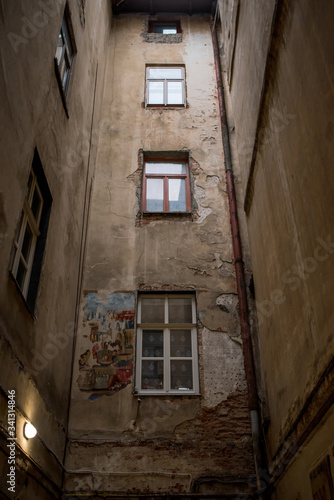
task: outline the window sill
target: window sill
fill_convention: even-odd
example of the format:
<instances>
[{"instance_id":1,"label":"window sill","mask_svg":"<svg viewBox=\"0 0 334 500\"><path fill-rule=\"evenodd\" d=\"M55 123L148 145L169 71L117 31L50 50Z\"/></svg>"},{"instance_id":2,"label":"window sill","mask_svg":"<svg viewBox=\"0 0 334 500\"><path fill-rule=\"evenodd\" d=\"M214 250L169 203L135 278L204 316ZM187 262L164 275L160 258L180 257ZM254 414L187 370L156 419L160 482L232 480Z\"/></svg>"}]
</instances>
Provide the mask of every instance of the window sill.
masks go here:
<instances>
[{"instance_id":1,"label":"window sill","mask_svg":"<svg viewBox=\"0 0 334 500\"><path fill-rule=\"evenodd\" d=\"M176 221L187 221L191 222L196 219L196 215L191 212L142 212L137 220L137 224L141 225L142 224L149 224L150 222L163 221L169 222Z\"/></svg>"},{"instance_id":2,"label":"window sill","mask_svg":"<svg viewBox=\"0 0 334 500\"><path fill-rule=\"evenodd\" d=\"M144 104L143 102L145 109L146 109L167 110L168 108L169 110L176 109L184 109L188 107L188 105L186 104L175 104L167 105L149 104Z\"/></svg>"},{"instance_id":3,"label":"window sill","mask_svg":"<svg viewBox=\"0 0 334 500\"><path fill-rule=\"evenodd\" d=\"M201 396L201 394L193 391L177 391L163 392L153 391L152 389L152 392L144 391L135 391L133 392L133 396L141 396L139 397L146 396L152 396L169 397L174 396L178 397L183 396L193 397L197 397Z\"/></svg>"}]
</instances>

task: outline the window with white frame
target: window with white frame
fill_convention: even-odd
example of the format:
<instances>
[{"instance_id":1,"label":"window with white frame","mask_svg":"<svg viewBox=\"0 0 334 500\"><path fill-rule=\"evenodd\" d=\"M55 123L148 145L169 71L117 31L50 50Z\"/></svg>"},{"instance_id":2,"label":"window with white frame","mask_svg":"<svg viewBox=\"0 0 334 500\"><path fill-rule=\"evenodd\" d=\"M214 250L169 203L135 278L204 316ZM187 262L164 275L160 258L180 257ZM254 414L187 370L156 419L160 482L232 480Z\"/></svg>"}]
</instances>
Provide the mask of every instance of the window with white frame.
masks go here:
<instances>
[{"instance_id":1,"label":"window with white frame","mask_svg":"<svg viewBox=\"0 0 334 500\"><path fill-rule=\"evenodd\" d=\"M55 58L57 65L57 75L62 89L65 95L68 89L69 82L73 60L74 55L76 51L74 40L72 33L71 25L68 10L68 8L66 7L59 34Z\"/></svg>"},{"instance_id":2,"label":"window with white frame","mask_svg":"<svg viewBox=\"0 0 334 500\"><path fill-rule=\"evenodd\" d=\"M199 394L198 361L196 315L195 296L190 294L183 295L179 294L141 294L138 299L137 344L136 369L136 389L139 394Z\"/></svg>"},{"instance_id":3,"label":"window with white frame","mask_svg":"<svg viewBox=\"0 0 334 500\"><path fill-rule=\"evenodd\" d=\"M44 250L52 198L46 182L37 151L35 151L32 168L29 177L22 211L14 239L11 266L11 272L26 301L32 313L37 293L37 289L41 267L41 263Z\"/></svg>"},{"instance_id":4,"label":"window with white frame","mask_svg":"<svg viewBox=\"0 0 334 500\"><path fill-rule=\"evenodd\" d=\"M184 66L146 66L146 106L162 106L166 107L171 106L186 106L185 91L185 70Z\"/></svg>"}]
</instances>

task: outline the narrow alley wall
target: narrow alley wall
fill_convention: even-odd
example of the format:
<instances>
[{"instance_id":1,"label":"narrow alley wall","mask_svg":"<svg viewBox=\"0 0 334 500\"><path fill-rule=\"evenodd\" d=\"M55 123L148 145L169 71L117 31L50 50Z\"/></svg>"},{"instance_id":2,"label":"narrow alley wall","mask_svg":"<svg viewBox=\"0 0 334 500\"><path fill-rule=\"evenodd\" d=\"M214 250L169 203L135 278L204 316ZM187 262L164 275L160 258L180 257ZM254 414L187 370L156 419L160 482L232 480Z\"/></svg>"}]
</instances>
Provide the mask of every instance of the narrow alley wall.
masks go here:
<instances>
[{"instance_id":1,"label":"narrow alley wall","mask_svg":"<svg viewBox=\"0 0 334 500\"><path fill-rule=\"evenodd\" d=\"M0 243L0 338L1 360L0 389L1 425L0 470L2 498L35 498L47 500L61 496L64 451L66 439L73 347L73 339L80 271L80 255L83 231L87 216L85 209L88 205L89 185L94 168L94 139L90 136L98 122L104 78L105 56L112 14L110 3L104 0L97 0L93 3L74 0L51 2L37 2L33 0L0 2L1 59L0 78L1 108L1 136ZM27 187L32 165L45 194L43 207L48 204L48 232L37 237L45 241L44 255L36 250L34 262L40 265L39 283L33 268L30 275L36 291L36 301L29 301L29 295L24 295L19 283L26 270L15 276L12 267L14 247L23 219L23 207L27 213ZM63 93L57 77L56 51L66 5L67 16L73 30L72 39L75 50L67 94ZM33 252L33 244L28 231L24 235L22 254L27 263ZM37 428L37 437L28 440L22 435L27 420Z\"/></svg>"},{"instance_id":2,"label":"narrow alley wall","mask_svg":"<svg viewBox=\"0 0 334 500\"><path fill-rule=\"evenodd\" d=\"M333 43L332 19L334 14L332 1L316 3L300 0L272 2L239 2L235 0L220 0L222 48L228 85L225 91L232 107L232 134L240 166L243 189L239 202L246 212L250 242L259 330L260 357L257 362L262 364L267 394L266 410L263 415L270 475L262 479L275 485L278 500L312 499L320 496L331 498L334 472L333 433L333 309L332 305L333 277L333 147L333 82L334 70L332 49Z\"/></svg>"}]
</instances>

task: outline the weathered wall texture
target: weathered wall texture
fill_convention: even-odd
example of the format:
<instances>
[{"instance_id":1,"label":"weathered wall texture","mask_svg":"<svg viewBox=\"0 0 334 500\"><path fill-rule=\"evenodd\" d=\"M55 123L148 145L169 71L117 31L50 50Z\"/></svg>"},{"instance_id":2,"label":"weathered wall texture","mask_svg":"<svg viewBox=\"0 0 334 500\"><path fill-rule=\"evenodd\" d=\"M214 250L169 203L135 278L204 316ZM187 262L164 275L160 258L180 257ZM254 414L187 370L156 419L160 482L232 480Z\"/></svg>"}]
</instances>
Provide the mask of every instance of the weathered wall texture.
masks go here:
<instances>
[{"instance_id":1,"label":"weathered wall texture","mask_svg":"<svg viewBox=\"0 0 334 500\"><path fill-rule=\"evenodd\" d=\"M226 69L230 87L230 97L232 102L235 125L234 133L238 143L238 147L242 186L244 190L246 189L253 149L264 79L266 62L271 34L273 14L275 9L275 0L251 0L247 1L231 0L219 0L220 15L224 40L222 50L226 60Z\"/></svg>"},{"instance_id":2,"label":"weathered wall texture","mask_svg":"<svg viewBox=\"0 0 334 500\"><path fill-rule=\"evenodd\" d=\"M247 206L250 242L258 316L260 348L267 391L270 422L266 439L271 471L279 475L280 466L288 467L291 456L302 446L301 453L295 457L293 464L281 478L277 491L277 499L313 498L309 471L326 452L333 439L330 417L325 414L332 401L333 359L334 346L332 297L334 284L333 273L333 154L333 82L334 78L332 21L334 13L330 0L315 4L305 0L279 1L274 27L257 137L258 151L251 179L247 165L242 175L244 188L249 182ZM264 57L238 57L238 47L253 47L256 54L264 54L264 35L273 10L260 12L255 10L245 18L242 11L255 2L241 2L235 49L235 59L230 91L233 110L237 148L242 165L245 141L249 139L252 150L254 143L254 129L245 129L245 122L256 123L258 112L251 103L258 102L259 92L257 62L264 75ZM229 41L226 37L224 42L228 53ZM331 466L333 476L333 457L331 451Z\"/></svg>"},{"instance_id":3,"label":"weathered wall texture","mask_svg":"<svg viewBox=\"0 0 334 500\"><path fill-rule=\"evenodd\" d=\"M67 421L74 322L75 318L84 207L87 196L86 185L86 174L89 167L88 184L93 171L94 159L94 136L88 168L90 131L98 118L104 77L105 48L109 34L111 15L109 1L90 2L68 1L77 49L67 101L69 118L65 115L54 67L54 59L65 2L16 1L0 3L1 49L0 89L1 97L1 158L2 164L0 197L1 215L0 241L1 253L0 281L1 409L1 427L7 430L7 390L16 390L16 418L17 448L16 494L23 498L58 498L61 480ZM22 208L35 146L37 147L53 200L34 319L9 272L12 245ZM38 436L32 441L24 440L22 432L26 416L38 429ZM7 492L6 477L8 470L6 440L1 450L1 467L2 489ZM52 480L54 484L35 469L34 460ZM21 454L21 448L30 459ZM8 436L3 432L2 441Z\"/></svg>"},{"instance_id":4,"label":"weathered wall texture","mask_svg":"<svg viewBox=\"0 0 334 500\"><path fill-rule=\"evenodd\" d=\"M221 475L248 477L254 473L240 332L223 161L211 38L208 17L194 16L181 18L183 33L182 42L164 44L145 41L146 16L119 16L115 21L108 56L109 61L103 103L103 129L99 141L84 278L73 378L69 441L66 463L67 470L66 489L76 493L86 490L159 493L190 492L196 479L204 475L214 476ZM139 403L135 394L131 367L125 374L121 390L107 392L104 369L99 367L99 360L108 355L103 341L117 342L114 334L118 320L124 322L124 336L118 338L129 367L135 358L136 295L141 290L196 291L201 396L143 396ZM141 151L189 151L193 197L193 212L190 218L143 218L140 211ZM145 109L145 63L185 64L186 74L187 107L183 109ZM213 477L210 483L217 483L219 492L235 491L243 485L225 485ZM202 486L204 493L211 486ZM251 485L246 483L243 487L249 490Z\"/></svg>"}]
</instances>

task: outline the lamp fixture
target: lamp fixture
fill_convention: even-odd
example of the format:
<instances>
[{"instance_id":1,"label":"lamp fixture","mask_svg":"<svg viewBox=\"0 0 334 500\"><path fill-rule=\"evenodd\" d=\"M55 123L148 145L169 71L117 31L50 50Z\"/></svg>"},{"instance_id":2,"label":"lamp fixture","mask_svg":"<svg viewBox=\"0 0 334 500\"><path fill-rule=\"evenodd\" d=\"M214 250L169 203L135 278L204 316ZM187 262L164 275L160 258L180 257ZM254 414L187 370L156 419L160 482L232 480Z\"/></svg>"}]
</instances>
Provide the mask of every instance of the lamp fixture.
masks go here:
<instances>
[{"instance_id":1,"label":"lamp fixture","mask_svg":"<svg viewBox=\"0 0 334 500\"><path fill-rule=\"evenodd\" d=\"M24 436L26 439L30 439L34 438L37 434L37 430L36 429L30 422L26 422L24 425L24 429L23 430Z\"/></svg>"}]
</instances>

